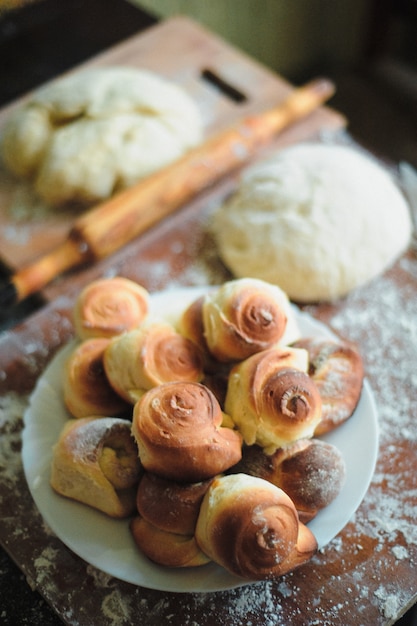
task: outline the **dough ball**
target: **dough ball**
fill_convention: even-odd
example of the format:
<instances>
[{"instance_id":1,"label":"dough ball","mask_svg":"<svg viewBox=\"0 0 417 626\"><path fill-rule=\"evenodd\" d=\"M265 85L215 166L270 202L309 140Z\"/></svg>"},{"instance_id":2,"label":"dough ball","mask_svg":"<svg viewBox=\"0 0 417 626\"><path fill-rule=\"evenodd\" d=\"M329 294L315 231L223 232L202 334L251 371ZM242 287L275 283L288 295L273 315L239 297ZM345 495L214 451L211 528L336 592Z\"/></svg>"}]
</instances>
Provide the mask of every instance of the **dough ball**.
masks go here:
<instances>
[{"instance_id":1,"label":"dough ball","mask_svg":"<svg viewBox=\"0 0 417 626\"><path fill-rule=\"evenodd\" d=\"M202 120L196 103L178 86L149 71L123 67L109 67L79 72L46 85L34 93L30 100L10 116L3 131L2 154L6 167L19 177L32 179L36 193L49 204L58 205L71 201L89 203L106 199L116 190L130 185L175 160L202 139Z\"/></svg>"},{"instance_id":2,"label":"dough ball","mask_svg":"<svg viewBox=\"0 0 417 626\"><path fill-rule=\"evenodd\" d=\"M410 215L407 203L387 172L369 157L350 147L318 144L300 144L274 153L271 157L247 169L243 175L236 191L213 215L213 231L221 258L236 277L254 277L280 286L293 301L306 302L333 300L346 295L350 290L367 282L387 268L408 245L412 230Z\"/></svg>"}]
</instances>

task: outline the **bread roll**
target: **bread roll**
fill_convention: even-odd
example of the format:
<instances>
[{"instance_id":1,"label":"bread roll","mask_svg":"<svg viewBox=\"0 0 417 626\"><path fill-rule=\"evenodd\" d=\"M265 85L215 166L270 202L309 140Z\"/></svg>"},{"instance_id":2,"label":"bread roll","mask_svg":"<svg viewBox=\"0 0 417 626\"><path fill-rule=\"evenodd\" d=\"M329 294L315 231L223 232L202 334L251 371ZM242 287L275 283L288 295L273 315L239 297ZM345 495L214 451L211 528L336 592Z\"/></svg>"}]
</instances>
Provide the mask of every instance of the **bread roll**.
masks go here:
<instances>
[{"instance_id":1,"label":"bread roll","mask_svg":"<svg viewBox=\"0 0 417 626\"><path fill-rule=\"evenodd\" d=\"M339 494L344 483L346 470L343 458L339 450L333 445L318 439L303 439L278 450L273 455L266 455L258 445L244 447L241 461L229 471L236 473L244 473L261 478L270 482L283 490L292 500L298 512L300 521L306 523L315 517L318 512L330 504Z\"/></svg>"},{"instance_id":2,"label":"bread roll","mask_svg":"<svg viewBox=\"0 0 417 626\"><path fill-rule=\"evenodd\" d=\"M146 470L168 479L181 482L198 482L206 480L226 470L240 460L242 440L240 434L229 428L222 427L223 415L220 405L211 391L200 383L184 382L173 382L164 384L147 391L134 407L132 427L132 432L138 444L141 461Z\"/></svg>"},{"instance_id":3,"label":"bread roll","mask_svg":"<svg viewBox=\"0 0 417 626\"><path fill-rule=\"evenodd\" d=\"M182 535L162 530L137 515L130 523L130 529L134 540L137 546L145 556L157 564L168 567L192 567L204 565L210 561L209 557L201 551L193 535Z\"/></svg>"},{"instance_id":4,"label":"bread roll","mask_svg":"<svg viewBox=\"0 0 417 626\"><path fill-rule=\"evenodd\" d=\"M80 293L75 303L73 311L73 319L77 335L82 339L94 337L112 337L137 327L143 322L148 312L149 304L149 295L146 289L135 282L123 277L99 279L88 284Z\"/></svg>"},{"instance_id":5,"label":"bread roll","mask_svg":"<svg viewBox=\"0 0 417 626\"><path fill-rule=\"evenodd\" d=\"M136 493L142 467L139 460L137 447L131 435L131 423L127 420L105 417L102 418L83 418L76 420L70 420L66 423L54 448L51 473L51 485L55 491L61 495L86 504L116 518L127 517L136 511Z\"/></svg>"},{"instance_id":6,"label":"bread roll","mask_svg":"<svg viewBox=\"0 0 417 626\"><path fill-rule=\"evenodd\" d=\"M225 411L232 419L247 445L257 444L265 449L265 453L273 453L276 449L287 445L298 439L312 437L321 417L321 400L320 395L312 379L303 369L306 364L305 351L292 348L266 350L252 356L233 367L229 379L225 403Z\"/></svg>"},{"instance_id":7,"label":"bread roll","mask_svg":"<svg viewBox=\"0 0 417 626\"><path fill-rule=\"evenodd\" d=\"M290 339L296 334L299 338L299 333L291 313L287 297L278 287L270 285L262 281L251 279L241 279L227 282L218 288L207 293L202 306L202 314L205 340L209 351L217 360L226 362L242 360L255 353L276 345L288 343L296 339Z\"/></svg>"},{"instance_id":8,"label":"bread roll","mask_svg":"<svg viewBox=\"0 0 417 626\"><path fill-rule=\"evenodd\" d=\"M65 405L72 415L77 418L93 416L107 416L112 417L121 415L128 410L130 405L117 394L110 384L104 371L103 358L104 352L110 340L105 338L98 337L83 341L75 347L66 362L63 374L63 392Z\"/></svg>"},{"instance_id":9,"label":"bread roll","mask_svg":"<svg viewBox=\"0 0 417 626\"><path fill-rule=\"evenodd\" d=\"M201 350L203 357L204 376L201 382L212 390L222 407L224 403L227 387L227 382L233 362L223 362L218 360L209 350L205 337L203 319L203 307L206 297L202 295L191 303L184 311L178 322L178 329L181 334L195 343Z\"/></svg>"},{"instance_id":10,"label":"bread roll","mask_svg":"<svg viewBox=\"0 0 417 626\"><path fill-rule=\"evenodd\" d=\"M275 578L289 572L308 561L317 550L317 542L310 530L299 521L296 509L290 498L282 490L263 479L242 474L236 474L215 478L204 497L197 523L195 537L200 548L215 562L233 574L251 580L261 580Z\"/></svg>"},{"instance_id":11,"label":"bread roll","mask_svg":"<svg viewBox=\"0 0 417 626\"><path fill-rule=\"evenodd\" d=\"M209 352L204 335L203 312L203 307L205 299L205 295L202 295L194 300L191 304L187 306L180 317L178 324L178 331L184 336L188 338L201 348L205 353Z\"/></svg>"},{"instance_id":12,"label":"bread roll","mask_svg":"<svg viewBox=\"0 0 417 626\"><path fill-rule=\"evenodd\" d=\"M294 343L296 347L307 350L309 357L309 373L319 391L322 401L322 416L315 430L316 435L324 434L334 429L351 417L360 399L364 377L364 367L362 358L356 347L342 340L332 340L317 338L304 338Z\"/></svg>"},{"instance_id":13,"label":"bread roll","mask_svg":"<svg viewBox=\"0 0 417 626\"><path fill-rule=\"evenodd\" d=\"M163 531L184 535L193 535L203 497L211 483L211 479L197 483L180 483L157 476L148 472L144 472L139 484L136 503L139 514L146 521Z\"/></svg>"},{"instance_id":14,"label":"bread roll","mask_svg":"<svg viewBox=\"0 0 417 626\"><path fill-rule=\"evenodd\" d=\"M113 339L107 348L104 355L104 365L107 377L115 390L124 398L131 403L135 403L145 391L155 386L172 381L187 381L198 382L204 377L203 366L201 353L195 344L175 331L173 327L166 323L155 322L143 326Z\"/></svg>"}]
</instances>

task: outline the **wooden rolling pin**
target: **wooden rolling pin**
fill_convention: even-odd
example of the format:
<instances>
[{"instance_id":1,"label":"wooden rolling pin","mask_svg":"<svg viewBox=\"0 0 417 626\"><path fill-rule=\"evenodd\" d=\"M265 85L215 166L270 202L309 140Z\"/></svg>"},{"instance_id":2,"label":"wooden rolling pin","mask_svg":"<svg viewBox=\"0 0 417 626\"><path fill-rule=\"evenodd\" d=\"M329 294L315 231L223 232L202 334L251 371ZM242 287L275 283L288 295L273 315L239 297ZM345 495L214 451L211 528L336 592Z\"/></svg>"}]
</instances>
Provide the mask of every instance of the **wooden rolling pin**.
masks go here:
<instances>
[{"instance_id":1,"label":"wooden rolling pin","mask_svg":"<svg viewBox=\"0 0 417 626\"><path fill-rule=\"evenodd\" d=\"M334 93L334 84L326 79L317 79L301 87L294 89L286 99L276 107L265 112L245 118L235 126L220 133L186 154L182 158L88 211L74 222L66 240L54 250L15 273L7 284L0 287L0 306L10 307L42 288L61 273L82 264L94 262L111 254L153 225L183 205L190 199L233 170L249 160L260 146L264 145L285 128L309 114L329 99Z\"/></svg>"}]
</instances>

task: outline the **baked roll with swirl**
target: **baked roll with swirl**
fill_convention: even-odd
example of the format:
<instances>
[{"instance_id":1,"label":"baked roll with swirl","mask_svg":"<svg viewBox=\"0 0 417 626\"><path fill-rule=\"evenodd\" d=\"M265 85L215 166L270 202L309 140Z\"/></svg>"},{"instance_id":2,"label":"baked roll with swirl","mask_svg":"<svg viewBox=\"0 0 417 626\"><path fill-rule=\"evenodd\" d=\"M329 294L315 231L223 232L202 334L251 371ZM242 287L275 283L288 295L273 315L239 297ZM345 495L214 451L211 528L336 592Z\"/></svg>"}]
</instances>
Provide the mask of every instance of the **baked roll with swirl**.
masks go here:
<instances>
[{"instance_id":1,"label":"baked roll with swirl","mask_svg":"<svg viewBox=\"0 0 417 626\"><path fill-rule=\"evenodd\" d=\"M207 293L202 306L202 314L205 340L208 350L217 360L225 362L242 360L255 353L279 344L285 345L294 341L291 337L300 337L286 294L280 288L256 279L243 278L226 282L218 288Z\"/></svg>"},{"instance_id":2,"label":"baked roll with swirl","mask_svg":"<svg viewBox=\"0 0 417 626\"><path fill-rule=\"evenodd\" d=\"M205 295L201 295L188 305L183 312L178 321L178 331L184 336L188 338L201 348L206 353L208 353L208 348L205 340L204 333L203 314L202 312L205 299Z\"/></svg>"},{"instance_id":3,"label":"baked roll with swirl","mask_svg":"<svg viewBox=\"0 0 417 626\"><path fill-rule=\"evenodd\" d=\"M131 435L131 424L128 420L106 417L95 418L91 417L67 421L54 447L50 482L53 489L61 495L88 505L116 518L127 517L136 511L136 492L142 470L137 447Z\"/></svg>"},{"instance_id":4,"label":"baked roll with swirl","mask_svg":"<svg viewBox=\"0 0 417 626\"><path fill-rule=\"evenodd\" d=\"M137 516L131 520L130 527L131 532L136 545L145 556L157 564L168 567L194 567L203 565L210 562L210 558L201 551L195 539L194 535L188 535L178 534L160 529L139 516Z\"/></svg>"},{"instance_id":5,"label":"baked roll with swirl","mask_svg":"<svg viewBox=\"0 0 417 626\"><path fill-rule=\"evenodd\" d=\"M139 484L136 501L138 512L144 520L164 531L184 535L194 535L195 528L202 500L213 479L210 479L196 483L181 483L166 479L149 472L144 472Z\"/></svg>"},{"instance_id":6,"label":"baked roll with swirl","mask_svg":"<svg viewBox=\"0 0 417 626\"><path fill-rule=\"evenodd\" d=\"M215 562L233 574L251 580L262 580L275 578L287 573L307 562L317 550L317 542L311 531L299 521L297 512L289 496L276 486L260 478L239 474L235 474L216 478L209 488L203 500L197 523L195 537L200 548Z\"/></svg>"},{"instance_id":7,"label":"baked roll with swirl","mask_svg":"<svg viewBox=\"0 0 417 626\"><path fill-rule=\"evenodd\" d=\"M228 373L231 365L227 362L223 363L217 360L213 354L209 350L205 336L203 318L203 306L207 295L202 295L196 299L187 306L178 320L177 327L180 334L189 339L199 347L203 357L204 369L206 373L217 374L224 371Z\"/></svg>"},{"instance_id":8,"label":"baked roll with swirl","mask_svg":"<svg viewBox=\"0 0 417 626\"><path fill-rule=\"evenodd\" d=\"M321 397L311 377L303 370L305 366L305 351L292 348L273 348L254 355L234 366L230 372L225 402L225 411L232 419L247 445L259 444L267 454L272 454L277 449L287 445L298 439L312 437L321 417Z\"/></svg>"},{"instance_id":9,"label":"baked roll with swirl","mask_svg":"<svg viewBox=\"0 0 417 626\"><path fill-rule=\"evenodd\" d=\"M307 350L309 357L309 373L318 389L322 400L322 417L314 432L317 436L331 431L351 417L360 399L364 378L364 365L361 355L355 346L345 341L319 338L303 338L292 344L296 347Z\"/></svg>"},{"instance_id":10,"label":"baked roll with swirl","mask_svg":"<svg viewBox=\"0 0 417 626\"><path fill-rule=\"evenodd\" d=\"M178 333L170 324L163 322L157 322L144 325L140 328L114 338L106 349L104 355L104 366L106 374L112 386L121 397L134 404L145 391L155 386L172 381L187 381L198 382L204 377L202 356L197 346L192 342Z\"/></svg>"},{"instance_id":11,"label":"baked roll with swirl","mask_svg":"<svg viewBox=\"0 0 417 626\"><path fill-rule=\"evenodd\" d=\"M243 447L242 460L229 472L238 473L244 473L264 479L279 487L289 495L298 512L300 521L307 523L313 519L319 511L328 506L339 494L345 481L346 471L344 460L339 450L333 444L315 438L299 440L284 448L280 448L273 455L266 455L258 445Z\"/></svg>"},{"instance_id":12,"label":"baked roll with swirl","mask_svg":"<svg viewBox=\"0 0 417 626\"><path fill-rule=\"evenodd\" d=\"M83 289L76 300L73 310L73 319L76 332L81 339L85 339L93 337L112 337L137 327L142 323L148 314L149 304L149 295L146 289L132 280L123 277L102 278L92 282Z\"/></svg>"},{"instance_id":13,"label":"baked roll with swirl","mask_svg":"<svg viewBox=\"0 0 417 626\"><path fill-rule=\"evenodd\" d=\"M180 333L191 340L200 348L203 358L204 377L201 382L212 390L222 407L223 406L227 388L227 382L233 362L220 362L209 351L204 334L204 328L202 311L205 299L204 294L191 303L184 311L178 322L177 326Z\"/></svg>"},{"instance_id":14,"label":"baked roll with swirl","mask_svg":"<svg viewBox=\"0 0 417 626\"><path fill-rule=\"evenodd\" d=\"M79 418L99 415L112 417L122 415L130 406L111 386L105 373L103 361L104 352L110 340L106 338L98 337L83 341L75 347L66 362L63 374L63 389L64 403L73 417Z\"/></svg>"},{"instance_id":15,"label":"baked roll with swirl","mask_svg":"<svg viewBox=\"0 0 417 626\"><path fill-rule=\"evenodd\" d=\"M199 383L185 382L172 382L155 387L146 392L134 406L132 426L132 432L138 445L141 461L145 470L174 481L191 483L203 481L225 471L240 460L242 439L239 433L227 427L222 427L223 413L219 404L213 393L207 388Z\"/></svg>"}]
</instances>

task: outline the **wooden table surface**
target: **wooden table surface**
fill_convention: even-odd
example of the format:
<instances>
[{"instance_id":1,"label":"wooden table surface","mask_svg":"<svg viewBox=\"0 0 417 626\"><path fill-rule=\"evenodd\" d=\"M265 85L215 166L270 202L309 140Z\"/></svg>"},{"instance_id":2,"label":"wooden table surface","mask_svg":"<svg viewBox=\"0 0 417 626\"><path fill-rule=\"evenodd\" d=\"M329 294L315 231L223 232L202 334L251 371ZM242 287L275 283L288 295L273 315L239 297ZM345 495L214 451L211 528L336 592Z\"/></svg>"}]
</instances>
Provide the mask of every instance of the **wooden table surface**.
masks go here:
<instances>
[{"instance_id":1,"label":"wooden table surface","mask_svg":"<svg viewBox=\"0 0 417 626\"><path fill-rule=\"evenodd\" d=\"M417 413L417 259L411 249L381 276L338 302L303 307L308 313L330 326L334 331L358 343L364 358L367 377L377 401L380 432L380 446L375 474L362 504L342 532L305 566L275 582L260 583L215 593L167 593L126 584L99 571L68 550L44 523L29 494L22 467L20 451L21 418L29 395L39 376L58 349L72 337L71 306L80 287L98 276L118 273L136 280L153 292L165 288L216 283L229 278L206 231L212 208L233 189L237 179L233 176L215 186L131 244L100 264L58 280L43 293L45 305L16 327L0 335L0 507L0 542L28 579L32 587L38 590L64 623L92 625L129 624L201 626L219 623L227 625L250 624L262 626L279 624L386 625L394 623L417 599L417 534L415 522L417 510L417 466L415 417ZM174 18L132 38L94 59L92 64L110 64L116 61L151 67L179 81L204 104L208 133L246 113L267 106L291 91L292 86L187 19ZM346 141L343 117L326 107L282 135L273 147L324 136L329 141ZM239 105L216 92L195 73L208 63L248 95L244 104ZM12 267L20 264L19 241L9 240L6 262ZM162 55L157 44L163 39L177 54ZM24 255L33 253L27 245ZM1 218L10 220L10 212Z\"/></svg>"}]
</instances>

